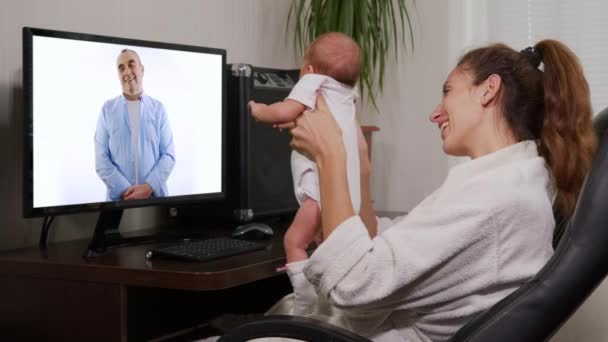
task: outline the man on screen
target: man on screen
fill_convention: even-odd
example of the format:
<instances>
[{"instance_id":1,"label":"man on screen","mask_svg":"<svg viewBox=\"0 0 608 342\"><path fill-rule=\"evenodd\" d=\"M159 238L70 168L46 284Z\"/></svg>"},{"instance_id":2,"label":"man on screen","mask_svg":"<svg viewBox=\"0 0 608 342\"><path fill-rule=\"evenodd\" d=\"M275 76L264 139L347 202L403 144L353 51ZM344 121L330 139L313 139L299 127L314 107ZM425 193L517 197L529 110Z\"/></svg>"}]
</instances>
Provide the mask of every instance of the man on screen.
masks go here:
<instances>
[{"instance_id":1,"label":"man on screen","mask_svg":"<svg viewBox=\"0 0 608 342\"><path fill-rule=\"evenodd\" d=\"M166 182L175 164L175 155L172 133L165 109L161 102L143 93L143 84L144 68L138 55L134 50L124 49L119 55L116 63L123 94L104 103L97 124L95 135L95 165L97 174L107 187L106 200L130 200L169 196Z\"/></svg>"}]
</instances>

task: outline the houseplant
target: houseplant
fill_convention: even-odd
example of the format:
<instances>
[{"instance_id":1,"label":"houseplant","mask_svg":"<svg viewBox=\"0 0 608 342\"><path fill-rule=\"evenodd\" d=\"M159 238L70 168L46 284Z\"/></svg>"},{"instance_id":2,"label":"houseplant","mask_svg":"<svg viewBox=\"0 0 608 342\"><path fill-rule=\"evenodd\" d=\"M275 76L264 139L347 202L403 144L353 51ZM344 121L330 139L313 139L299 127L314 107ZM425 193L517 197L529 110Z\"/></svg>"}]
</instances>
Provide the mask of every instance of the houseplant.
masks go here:
<instances>
[{"instance_id":1,"label":"houseplant","mask_svg":"<svg viewBox=\"0 0 608 342\"><path fill-rule=\"evenodd\" d=\"M299 54L303 53L304 48L319 35L328 32L336 31L348 34L358 43L362 50L362 61L359 85L362 97L366 96L376 109L376 94L382 91L386 64L389 49L394 43L395 58L398 57L397 49L399 41L406 47L406 36L410 43L412 52L414 48L414 40L412 14L415 9L415 0L349 0L293 0L287 20L288 25L294 22L295 46Z\"/></svg>"}]
</instances>

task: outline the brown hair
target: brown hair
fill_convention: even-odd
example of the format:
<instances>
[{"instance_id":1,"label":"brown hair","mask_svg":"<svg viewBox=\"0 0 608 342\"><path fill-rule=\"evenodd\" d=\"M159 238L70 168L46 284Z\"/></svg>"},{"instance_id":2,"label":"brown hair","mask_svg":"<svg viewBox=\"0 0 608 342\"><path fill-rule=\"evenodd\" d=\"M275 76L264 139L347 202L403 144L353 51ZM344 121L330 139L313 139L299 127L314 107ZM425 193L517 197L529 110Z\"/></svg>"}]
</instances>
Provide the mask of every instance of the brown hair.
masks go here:
<instances>
[{"instance_id":1,"label":"brown hair","mask_svg":"<svg viewBox=\"0 0 608 342\"><path fill-rule=\"evenodd\" d=\"M357 82L359 77L361 61L361 53L359 45L349 36L343 33L337 32L328 32L319 36L310 44L305 53L305 57L313 66L317 73L329 76L340 82L353 87Z\"/></svg>"},{"instance_id":2,"label":"brown hair","mask_svg":"<svg viewBox=\"0 0 608 342\"><path fill-rule=\"evenodd\" d=\"M493 74L499 75L503 84L497 98L502 107L502 113L518 141L529 140L538 140L538 152L545 160L552 175L557 192L556 204L568 218L572 215L580 189L591 164L597 144L597 139L592 126L592 114L589 87L577 57L566 45L554 40L544 40L520 53L502 44L496 44L470 51L461 58L457 65L472 73L474 85L479 85ZM544 72L537 68L541 60L544 65Z\"/></svg>"}]
</instances>

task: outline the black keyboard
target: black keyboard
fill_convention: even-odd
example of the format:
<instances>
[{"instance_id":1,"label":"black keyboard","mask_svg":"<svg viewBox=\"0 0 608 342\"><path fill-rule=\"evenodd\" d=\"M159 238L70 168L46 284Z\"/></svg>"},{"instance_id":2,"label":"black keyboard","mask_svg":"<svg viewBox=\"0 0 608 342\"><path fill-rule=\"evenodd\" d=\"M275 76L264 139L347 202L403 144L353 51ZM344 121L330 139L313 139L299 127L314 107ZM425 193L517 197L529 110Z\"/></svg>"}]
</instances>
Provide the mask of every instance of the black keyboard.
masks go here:
<instances>
[{"instance_id":1,"label":"black keyboard","mask_svg":"<svg viewBox=\"0 0 608 342\"><path fill-rule=\"evenodd\" d=\"M164 247L156 248L146 252L146 258L150 259L157 256L171 257L188 260L201 261L206 261L245 253L266 248L264 244L241 240L228 238L214 238L205 240L182 243Z\"/></svg>"}]
</instances>

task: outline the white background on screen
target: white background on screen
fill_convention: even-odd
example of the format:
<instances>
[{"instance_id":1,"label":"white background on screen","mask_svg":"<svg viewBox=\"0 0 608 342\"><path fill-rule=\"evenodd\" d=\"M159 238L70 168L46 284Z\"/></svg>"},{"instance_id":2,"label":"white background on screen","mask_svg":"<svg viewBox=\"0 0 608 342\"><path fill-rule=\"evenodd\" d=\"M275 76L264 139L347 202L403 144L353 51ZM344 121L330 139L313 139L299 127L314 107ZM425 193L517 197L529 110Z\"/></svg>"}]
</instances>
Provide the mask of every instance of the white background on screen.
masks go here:
<instances>
[{"instance_id":1,"label":"white background on screen","mask_svg":"<svg viewBox=\"0 0 608 342\"><path fill-rule=\"evenodd\" d=\"M171 126L175 145L176 163L167 183L170 196L215 193L221 191L221 84L222 56L190 52L34 36L33 45L33 133L33 146L34 208L101 202L105 201L106 187L95 172L94 137L97 120L104 102L121 94L121 88L116 69L116 59L122 48L134 49L140 56L145 69L143 84L144 93L164 103Z\"/></svg>"}]
</instances>

